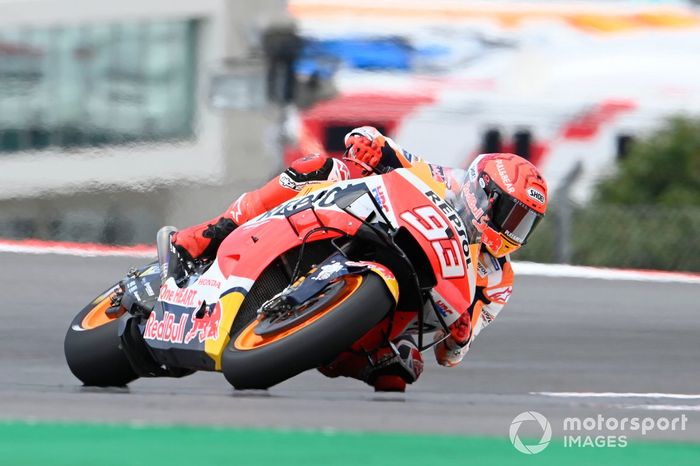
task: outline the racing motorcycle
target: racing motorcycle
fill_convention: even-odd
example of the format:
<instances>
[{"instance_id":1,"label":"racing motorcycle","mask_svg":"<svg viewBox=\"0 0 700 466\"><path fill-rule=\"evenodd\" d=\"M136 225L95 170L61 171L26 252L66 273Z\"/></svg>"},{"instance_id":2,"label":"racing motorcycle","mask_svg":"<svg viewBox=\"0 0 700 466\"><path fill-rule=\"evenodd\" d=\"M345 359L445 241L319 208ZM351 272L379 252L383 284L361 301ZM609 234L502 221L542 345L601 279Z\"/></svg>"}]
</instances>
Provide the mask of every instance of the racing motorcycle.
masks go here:
<instances>
[{"instance_id":1,"label":"racing motorcycle","mask_svg":"<svg viewBox=\"0 0 700 466\"><path fill-rule=\"evenodd\" d=\"M133 270L97 297L75 316L67 332L64 347L69 370L87 386L122 386L140 377L181 377L197 371L220 371L235 389L265 389L307 370L329 364L344 350L366 355L372 364L372 350L388 345L396 351L391 341L405 332L415 335L421 352L436 344L428 334L447 327L469 308L474 294L480 234L470 212L484 201L459 195L462 185L470 180L466 172L456 169L447 181L443 171L429 163L418 162L413 166L352 180L307 186L294 198L238 227L223 241L213 261L181 261L171 243L172 227L163 227L157 237L158 261Z\"/></svg>"}]
</instances>

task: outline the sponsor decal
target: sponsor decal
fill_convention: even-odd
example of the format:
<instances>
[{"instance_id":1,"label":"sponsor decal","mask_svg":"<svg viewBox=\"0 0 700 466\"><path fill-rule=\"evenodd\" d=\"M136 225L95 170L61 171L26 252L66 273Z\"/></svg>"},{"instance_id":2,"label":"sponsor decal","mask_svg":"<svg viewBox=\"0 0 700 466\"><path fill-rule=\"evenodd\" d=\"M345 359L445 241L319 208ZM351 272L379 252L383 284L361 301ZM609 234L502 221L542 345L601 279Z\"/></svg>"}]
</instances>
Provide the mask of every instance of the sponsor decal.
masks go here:
<instances>
[{"instance_id":1,"label":"sponsor decal","mask_svg":"<svg viewBox=\"0 0 700 466\"><path fill-rule=\"evenodd\" d=\"M487 311L485 307L483 307L481 311L481 318L483 322L484 326L485 326L491 323L495 318L495 316L491 313Z\"/></svg>"},{"instance_id":2,"label":"sponsor decal","mask_svg":"<svg viewBox=\"0 0 700 466\"><path fill-rule=\"evenodd\" d=\"M183 289L179 288L175 290L172 289L166 284L161 287L158 300L181 306L190 307L195 307L198 303L194 302L197 295L197 291L192 289Z\"/></svg>"},{"instance_id":3,"label":"sponsor decal","mask_svg":"<svg viewBox=\"0 0 700 466\"><path fill-rule=\"evenodd\" d=\"M472 192L467 189L462 190L468 207L472 213L475 218L472 220L472 224L478 232L483 233L487 229L488 225L487 219L484 215L483 209L477 206L476 198ZM480 182L482 181L480 178Z\"/></svg>"},{"instance_id":4,"label":"sponsor decal","mask_svg":"<svg viewBox=\"0 0 700 466\"><path fill-rule=\"evenodd\" d=\"M334 168L332 173L329 175L328 180L308 180L299 182L295 181L285 172L280 175L278 179L280 186L299 192L304 188L310 185L319 184L323 183L327 181L340 181L343 179L335 179L341 176L341 172Z\"/></svg>"},{"instance_id":5,"label":"sponsor decal","mask_svg":"<svg viewBox=\"0 0 700 466\"><path fill-rule=\"evenodd\" d=\"M463 222L461 218L453 208L447 202L432 191L429 191L424 193L443 213L448 219L451 222L459 237L461 242L461 249L467 259L467 263L470 263L469 239Z\"/></svg>"},{"instance_id":6,"label":"sponsor decal","mask_svg":"<svg viewBox=\"0 0 700 466\"><path fill-rule=\"evenodd\" d=\"M241 222L242 210L241 211L242 202L243 198L248 194L243 192L239 197L233 204L230 212L231 216L236 224L239 225L244 222Z\"/></svg>"},{"instance_id":7,"label":"sponsor decal","mask_svg":"<svg viewBox=\"0 0 700 466\"><path fill-rule=\"evenodd\" d=\"M515 192L515 187L510 179L502 160L496 160L496 166L498 173L502 180L508 192L511 193Z\"/></svg>"},{"instance_id":8,"label":"sponsor decal","mask_svg":"<svg viewBox=\"0 0 700 466\"><path fill-rule=\"evenodd\" d=\"M136 293L138 289L138 285L135 280L130 280L126 284L125 283L127 292L132 293Z\"/></svg>"},{"instance_id":9,"label":"sponsor decal","mask_svg":"<svg viewBox=\"0 0 700 466\"><path fill-rule=\"evenodd\" d=\"M487 256L491 263L492 268L496 271L500 271L501 269L501 265L498 259L490 255L487 255Z\"/></svg>"},{"instance_id":10,"label":"sponsor decal","mask_svg":"<svg viewBox=\"0 0 700 466\"><path fill-rule=\"evenodd\" d=\"M386 281L395 281L396 279L392 272L388 269L384 267L378 266L375 264L367 264L368 267L373 271L379 275Z\"/></svg>"},{"instance_id":11,"label":"sponsor decal","mask_svg":"<svg viewBox=\"0 0 700 466\"><path fill-rule=\"evenodd\" d=\"M322 208L327 208L333 205L337 195L345 190L353 190L365 184L362 180L358 182L345 184L327 189L320 189L300 198L295 198L287 202L282 204L276 208L268 211L257 218L257 222L262 221L268 218L273 217L282 216L314 206Z\"/></svg>"},{"instance_id":12,"label":"sponsor decal","mask_svg":"<svg viewBox=\"0 0 700 466\"><path fill-rule=\"evenodd\" d=\"M434 305L435 308L442 317L447 317L451 315L459 314L439 293L435 291L431 291L432 296Z\"/></svg>"},{"instance_id":13,"label":"sponsor decal","mask_svg":"<svg viewBox=\"0 0 700 466\"><path fill-rule=\"evenodd\" d=\"M474 217L479 219L483 217L484 213L483 209L478 206L476 199L473 193L468 188L463 190L468 207L474 216Z\"/></svg>"},{"instance_id":14,"label":"sponsor decal","mask_svg":"<svg viewBox=\"0 0 700 466\"><path fill-rule=\"evenodd\" d=\"M344 263L346 267L364 267L368 268L381 276L386 280L395 280L394 274L388 269L382 266L377 265L376 263L359 261L347 261Z\"/></svg>"},{"instance_id":15,"label":"sponsor decal","mask_svg":"<svg viewBox=\"0 0 700 466\"><path fill-rule=\"evenodd\" d=\"M437 300L434 300L436 307L438 311L443 317L447 317L449 315L454 313L454 312L444 301L440 299L435 299Z\"/></svg>"},{"instance_id":16,"label":"sponsor decal","mask_svg":"<svg viewBox=\"0 0 700 466\"><path fill-rule=\"evenodd\" d=\"M155 294L154 290L153 290L151 285L150 282L144 281L144 287L146 291L149 296L154 296Z\"/></svg>"},{"instance_id":17,"label":"sponsor decal","mask_svg":"<svg viewBox=\"0 0 700 466\"><path fill-rule=\"evenodd\" d=\"M500 250L503 245L503 240L501 237L501 235L491 228L488 227L483 230L482 235L482 243L487 246L490 250L495 252Z\"/></svg>"},{"instance_id":18,"label":"sponsor decal","mask_svg":"<svg viewBox=\"0 0 700 466\"><path fill-rule=\"evenodd\" d=\"M480 277L485 277L488 275L488 271L481 261L480 260L477 264L477 271Z\"/></svg>"},{"instance_id":19,"label":"sponsor decal","mask_svg":"<svg viewBox=\"0 0 700 466\"><path fill-rule=\"evenodd\" d=\"M533 188L528 188L528 196L538 202L542 204L546 203L545 202L545 198L544 194L537 190Z\"/></svg>"},{"instance_id":20,"label":"sponsor decal","mask_svg":"<svg viewBox=\"0 0 700 466\"><path fill-rule=\"evenodd\" d=\"M279 182L280 186L296 191L300 191L304 184L302 183L298 183L291 179L291 177L286 173L282 173L279 177Z\"/></svg>"},{"instance_id":21,"label":"sponsor decal","mask_svg":"<svg viewBox=\"0 0 700 466\"><path fill-rule=\"evenodd\" d=\"M384 192L381 186L379 185L370 190L373 196L379 205L385 212L389 212L389 211Z\"/></svg>"},{"instance_id":22,"label":"sponsor decal","mask_svg":"<svg viewBox=\"0 0 700 466\"><path fill-rule=\"evenodd\" d=\"M432 176L435 180L440 182L445 184L446 178L443 167L438 165L430 164L428 164L430 168Z\"/></svg>"},{"instance_id":23,"label":"sponsor decal","mask_svg":"<svg viewBox=\"0 0 700 466\"><path fill-rule=\"evenodd\" d=\"M498 288L485 290L485 295L490 301L498 303L506 303L510 297L512 293L512 286L507 286Z\"/></svg>"},{"instance_id":24,"label":"sponsor decal","mask_svg":"<svg viewBox=\"0 0 700 466\"><path fill-rule=\"evenodd\" d=\"M444 218L434 206L424 206L401 213L401 218L424 236L429 241L435 252L440 265L441 273L444 278L457 278L464 277L465 273L464 262L464 257L469 257L469 251L467 243L465 251L460 250L459 243L454 239L452 239L453 234Z\"/></svg>"},{"instance_id":25,"label":"sponsor decal","mask_svg":"<svg viewBox=\"0 0 700 466\"><path fill-rule=\"evenodd\" d=\"M197 280L197 284L201 286L211 287L213 288L220 289L221 287L221 282L217 280L209 278L206 278L202 277Z\"/></svg>"},{"instance_id":26,"label":"sponsor decal","mask_svg":"<svg viewBox=\"0 0 700 466\"><path fill-rule=\"evenodd\" d=\"M509 238L518 243L521 244L524 242L524 239L516 235L508 230L505 230L504 232Z\"/></svg>"},{"instance_id":27,"label":"sponsor decal","mask_svg":"<svg viewBox=\"0 0 700 466\"><path fill-rule=\"evenodd\" d=\"M350 178L350 173L348 168L346 164L337 159L333 159L333 168L328 178L328 181L341 181L346 180Z\"/></svg>"},{"instance_id":28,"label":"sponsor decal","mask_svg":"<svg viewBox=\"0 0 700 466\"><path fill-rule=\"evenodd\" d=\"M333 262L333 263L322 266L319 272L315 275L310 277L310 279L320 281L328 279L339 272L343 270L344 266L338 262Z\"/></svg>"},{"instance_id":29,"label":"sponsor decal","mask_svg":"<svg viewBox=\"0 0 700 466\"><path fill-rule=\"evenodd\" d=\"M199 342L203 342L206 340L214 340L218 339L220 322L222 313L220 303L216 303L215 305L208 306L203 312L201 317L197 317L197 313L193 314L191 318L192 326L186 336L185 335L184 343L188 343L197 337Z\"/></svg>"},{"instance_id":30,"label":"sponsor decal","mask_svg":"<svg viewBox=\"0 0 700 466\"><path fill-rule=\"evenodd\" d=\"M185 329L189 315L189 313L184 313L180 315L179 321L175 324L176 315L165 310L162 320L157 320L155 312L151 312L145 326L144 335L144 339L154 340L158 341L174 343L182 343Z\"/></svg>"}]
</instances>

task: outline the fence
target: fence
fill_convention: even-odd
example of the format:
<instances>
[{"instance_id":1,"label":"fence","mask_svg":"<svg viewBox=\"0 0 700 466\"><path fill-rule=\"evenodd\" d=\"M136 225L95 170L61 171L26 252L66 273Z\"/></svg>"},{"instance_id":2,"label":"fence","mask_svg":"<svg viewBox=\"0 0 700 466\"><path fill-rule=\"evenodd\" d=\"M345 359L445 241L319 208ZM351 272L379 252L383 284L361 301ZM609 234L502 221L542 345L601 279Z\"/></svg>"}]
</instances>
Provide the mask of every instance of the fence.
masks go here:
<instances>
[{"instance_id":1,"label":"fence","mask_svg":"<svg viewBox=\"0 0 700 466\"><path fill-rule=\"evenodd\" d=\"M689 207L669 208L652 205L590 205L586 207L576 206L566 202L561 202L553 206L527 245L514 255L514 259L541 262L569 263L578 265L691 271L700 272L700 207Z\"/></svg>"}]
</instances>

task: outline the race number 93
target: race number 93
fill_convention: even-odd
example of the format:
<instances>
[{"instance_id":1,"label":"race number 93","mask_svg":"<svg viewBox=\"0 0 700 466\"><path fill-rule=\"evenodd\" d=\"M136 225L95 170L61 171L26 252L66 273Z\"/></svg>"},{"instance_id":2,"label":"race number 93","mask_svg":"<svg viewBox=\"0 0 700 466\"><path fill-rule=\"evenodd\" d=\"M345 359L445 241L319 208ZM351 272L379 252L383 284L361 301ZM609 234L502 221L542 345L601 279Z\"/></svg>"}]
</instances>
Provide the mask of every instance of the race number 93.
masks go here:
<instances>
[{"instance_id":1,"label":"race number 93","mask_svg":"<svg viewBox=\"0 0 700 466\"><path fill-rule=\"evenodd\" d=\"M464 260L458 243L455 239L451 239L449 234L450 228L447 222L441 214L433 206L424 206L402 213L400 217L423 235L428 240L436 253L441 269L443 278L457 278L465 276Z\"/></svg>"}]
</instances>

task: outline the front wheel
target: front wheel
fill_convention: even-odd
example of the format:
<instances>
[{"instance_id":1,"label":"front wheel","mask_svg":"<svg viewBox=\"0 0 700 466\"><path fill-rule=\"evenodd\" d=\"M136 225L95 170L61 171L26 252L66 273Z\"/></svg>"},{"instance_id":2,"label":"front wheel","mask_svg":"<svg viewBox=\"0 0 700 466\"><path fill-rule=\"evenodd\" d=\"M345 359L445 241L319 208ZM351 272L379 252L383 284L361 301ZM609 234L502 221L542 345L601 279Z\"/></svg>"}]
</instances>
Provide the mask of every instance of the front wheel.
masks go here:
<instances>
[{"instance_id":1,"label":"front wheel","mask_svg":"<svg viewBox=\"0 0 700 466\"><path fill-rule=\"evenodd\" d=\"M316 298L316 302L305 304L302 310L289 317L282 318L278 315L254 320L233 336L231 342L222 357L222 370L227 380L237 389L265 389L307 370L317 367L334 359L338 354L347 349L384 318L396 303L382 279L372 272L365 275L346 275Z\"/></svg>"},{"instance_id":2,"label":"front wheel","mask_svg":"<svg viewBox=\"0 0 700 466\"><path fill-rule=\"evenodd\" d=\"M119 314L108 314L116 289L116 285L98 297L77 314L67 332L64 343L64 349L67 363L72 373L87 386L123 386L138 378L122 349L118 329Z\"/></svg>"}]
</instances>

